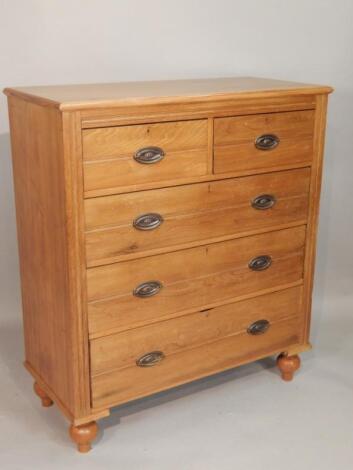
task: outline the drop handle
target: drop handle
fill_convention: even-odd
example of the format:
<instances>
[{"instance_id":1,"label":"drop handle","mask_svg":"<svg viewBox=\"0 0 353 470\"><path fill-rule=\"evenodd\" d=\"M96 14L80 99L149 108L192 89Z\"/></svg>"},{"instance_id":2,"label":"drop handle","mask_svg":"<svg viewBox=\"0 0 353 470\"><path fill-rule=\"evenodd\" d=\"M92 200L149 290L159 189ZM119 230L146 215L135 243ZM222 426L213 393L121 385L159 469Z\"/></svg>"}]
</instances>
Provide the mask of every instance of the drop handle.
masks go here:
<instances>
[{"instance_id":1,"label":"drop handle","mask_svg":"<svg viewBox=\"0 0 353 470\"><path fill-rule=\"evenodd\" d=\"M270 327L270 323L267 319L263 319L255 322L250 325L247 330L248 334L256 336L261 335L267 332Z\"/></svg>"},{"instance_id":2,"label":"drop handle","mask_svg":"<svg viewBox=\"0 0 353 470\"><path fill-rule=\"evenodd\" d=\"M135 161L136 161L141 164L152 164L157 163L163 159L165 155L165 153L162 148L153 146L149 147L145 147L140 149L135 152L134 157Z\"/></svg>"},{"instance_id":3,"label":"drop handle","mask_svg":"<svg viewBox=\"0 0 353 470\"><path fill-rule=\"evenodd\" d=\"M256 257L251 260L248 264L249 269L253 270L254 271L262 271L267 269L271 266L272 262L272 260L271 256L267 255L262 255Z\"/></svg>"},{"instance_id":4,"label":"drop handle","mask_svg":"<svg viewBox=\"0 0 353 470\"><path fill-rule=\"evenodd\" d=\"M153 351L146 354L145 354L136 360L136 365L140 367L149 367L154 366L161 362L165 357L164 353L161 351Z\"/></svg>"},{"instance_id":5,"label":"drop handle","mask_svg":"<svg viewBox=\"0 0 353 470\"><path fill-rule=\"evenodd\" d=\"M259 136L258 136L255 141L255 147L260 150L271 150L275 148L279 145L280 141L279 137L273 134L264 134Z\"/></svg>"}]
</instances>

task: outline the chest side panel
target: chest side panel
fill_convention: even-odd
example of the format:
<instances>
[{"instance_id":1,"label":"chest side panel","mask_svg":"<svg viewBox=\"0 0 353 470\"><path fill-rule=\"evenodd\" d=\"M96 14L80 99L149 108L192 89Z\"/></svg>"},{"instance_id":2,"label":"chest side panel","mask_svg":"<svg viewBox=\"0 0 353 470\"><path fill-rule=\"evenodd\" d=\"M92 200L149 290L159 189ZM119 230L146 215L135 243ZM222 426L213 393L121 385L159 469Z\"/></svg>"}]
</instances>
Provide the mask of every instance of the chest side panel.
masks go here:
<instances>
[{"instance_id":1,"label":"chest side panel","mask_svg":"<svg viewBox=\"0 0 353 470\"><path fill-rule=\"evenodd\" d=\"M24 322L27 363L54 392L69 409L72 405L72 394L70 390L71 375L70 338L67 334L71 327L68 312L70 308L68 280L68 252L65 220L66 216L64 193L64 176L61 113L52 108L46 108L11 97L9 103L16 204Z\"/></svg>"}]
</instances>

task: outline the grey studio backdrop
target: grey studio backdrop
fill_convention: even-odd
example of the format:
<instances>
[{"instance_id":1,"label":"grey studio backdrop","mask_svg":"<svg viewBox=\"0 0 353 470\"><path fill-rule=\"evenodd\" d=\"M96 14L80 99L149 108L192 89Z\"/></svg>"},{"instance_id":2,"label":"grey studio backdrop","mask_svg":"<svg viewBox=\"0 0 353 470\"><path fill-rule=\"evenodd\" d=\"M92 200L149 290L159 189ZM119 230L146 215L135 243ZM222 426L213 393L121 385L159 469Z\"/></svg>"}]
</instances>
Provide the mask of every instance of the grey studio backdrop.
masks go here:
<instances>
[{"instance_id":1,"label":"grey studio backdrop","mask_svg":"<svg viewBox=\"0 0 353 470\"><path fill-rule=\"evenodd\" d=\"M313 309L314 316L312 332L313 344L320 343L321 335L332 336L332 346L328 340L328 356L352 339L352 320L349 326L353 303L353 65L353 2L349 0L297 0L292 2L281 0L147 0L0 0L0 87L27 85L235 76L258 76L331 85L336 89L329 99L329 107ZM1 94L0 99L0 333L0 352L7 368L19 362L23 357L19 277L8 119L5 96ZM30 394L27 378L19 380L12 390L16 394L16 385L22 384ZM307 368L316 354L315 350L308 355ZM24 374L18 366L16 374ZM26 401L32 405L32 396Z\"/></svg>"}]
</instances>

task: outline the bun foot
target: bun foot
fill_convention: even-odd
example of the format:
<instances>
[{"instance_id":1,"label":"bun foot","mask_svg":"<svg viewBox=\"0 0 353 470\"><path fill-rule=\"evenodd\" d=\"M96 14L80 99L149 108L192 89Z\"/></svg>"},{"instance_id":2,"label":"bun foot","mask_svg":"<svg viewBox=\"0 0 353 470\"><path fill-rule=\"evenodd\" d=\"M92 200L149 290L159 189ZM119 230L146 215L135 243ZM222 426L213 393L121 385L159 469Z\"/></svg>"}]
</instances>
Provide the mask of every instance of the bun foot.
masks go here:
<instances>
[{"instance_id":1,"label":"bun foot","mask_svg":"<svg viewBox=\"0 0 353 470\"><path fill-rule=\"evenodd\" d=\"M288 356L287 354L283 353L278 357L277 361L277 365L281 373L282 379L285 381L290 381L293 379L295 371L299 369L301 362L300 358L298 355Z\"/></svg>"},{"instance_id":2,"label":"bun foot","mask_svg":"<svg viewBox=\"0 0 353 470\"><path fill-rule=\"evenodd\" d=\"M53 405L53 401L47 394L39 385L36 381L33 386L35 392L39 397L41 400L42 406L45 407L49 407Z\"/></svg>"},{"instance_id":3,"label":"bun foot","mask_svg":"<svg viewBox=\"0 0 353 470\"><path fill-rule=\"evenodd\" d=\"M97 422L93 421L92 422L78 426L71 425L69 429L70 437L77 445L78 452L85 453L91 450L91 443L96 437L98 430Z\"/></svg>"}]
</instances>

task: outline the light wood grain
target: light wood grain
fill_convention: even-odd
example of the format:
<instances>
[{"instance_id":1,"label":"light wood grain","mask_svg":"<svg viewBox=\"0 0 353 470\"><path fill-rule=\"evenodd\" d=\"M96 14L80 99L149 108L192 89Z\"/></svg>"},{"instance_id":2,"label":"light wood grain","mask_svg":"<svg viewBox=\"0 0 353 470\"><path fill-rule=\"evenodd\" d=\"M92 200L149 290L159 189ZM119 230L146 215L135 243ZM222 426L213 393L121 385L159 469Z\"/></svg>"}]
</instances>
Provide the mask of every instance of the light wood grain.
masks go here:
<instances>
[{"instance_id":1,"label":"light wood grain","mask_svg":"<svg viewBox=\"0 0 353 470\"><path fill-rule=\"evenodd\" d=\"M311 162L302 162L298 163L293 163L286 165L277 165L270 167L255 169L241 170L227 173L217 174L207 174L199 176L192 176L174 179L166 179L163 183L151 181L147 182L143 182L136 184L131 184L127 186L117 186L109 188L105 188L85 191L84 194L85 198L93 198L103 196L119 194L124 194L138 191L154 189L158 189L166 187L172 187L203 182L219 181L221 180L239 177L255 175L259 174L270 173L295 169L311 167Z\"/></svg>"},{"instance_id":2,"label":"light wood grain","mask_svg":"<svg viewBox=\"0 0 353 470\"><path fill-rule=\"evenodd\" d=\"M226 100L221 96L213 95L212 99L205 100L170 102L143 104L137 102L128 106L117 106L98 109L82 109L80 113L82 118L82 128L88 128L109 127L119 125L125 125L150 122L159 122L205 118L212 119L217 117L236 116L299 110L311 110L316 108L316 96L309 94L290 94L278 92L259 95L233 94Z\"/></svg>"},{"instance_id":3,"label":"light wood grain","mask_svg":"<svg viewBox=\"0 0 353 470\"><path fill-rule=\"evenodd\" d=\"M174 184L180 184L186 176L193 178L197 181L199 176L207 175L207 151L203 150L190 150L186 152L174 152L157 164L159 166L149 165L141 165L134 161L132 157L121 159L116 159L97 162L84 163L84 175L86 195L88 197L110 194L114 194L120 191L116 188L125 187L127 191L143 189L149 184L155 187L162 187L166 185L170 185L170 175L174 175Z\"/></svg>"},{"instance_id":4,"label":"light wood grain","mask_svg":"<svg viewBox=\"0 0 353 470\"><path fill-rule=\"evenodd\" d=\"M65 181L66 229L67 237L69 264L67 274L69 280L71 309L70 314L71 335L73 346L71 353L71 360L74 373L74 380L72 384L75 407L72 421L75 425L78 421L87 422L91 418L90 385L86 378L89 373L89 365L87 303L84 234L83 183L82 160L82 142L80 130L80 112L74 112L68 113L62 112L62 132L64 155Z\"/></svg>"},{"instance_id":5,"label":"light wood grain","mask_svg":"<svg viewBox=\"0 0 353 470\"><path fill-rule=\"evenodd\" d=\"M102 108L124 104L126 106L134 105L138 100L141 104L154 103L162 104L166 102L171 104L183 101L190 102L195 101L199 102L211 100L216 96L226 101L236 94L248 98L258 98L264 95L271 97L281 94L296 95L330 93L333 89L326 86L252 77L229 77L225 78L153 81L147 81L89 84L24 87L8 88L4 90L7 95L16 95L25 100L32 100L42 105L58 107L63 110Z\"/></svg>"},{"instance_id":6,"label":"light wood grain","mask_svg":"<svg viewBox=\"0 0 353 470\"><path fill-rule=\"evenodd\" d=\"M8 96L15 186L25 337L25 366L35 379L35 390L45 405L55 404L72 423L71 434L81 451L88 451L97 429L94 421L108 415L110 407L273 354L280 354L279 365L284 379L291 379L299 363L298 353L310 349L309 335L327 100L331 87L249 78L219 79L17 88L5 89ZM163 215L163 225L151 232L138 232L131 226L135 216L154 211ZM137 149L148 146L160 146L167 153L157 165L140 165L132 158ZM138 284L157 279L164 285L157 295L142 299L132 294ZM272 151L255 150L254 139L264 133L278 134L281 143ZM135 359L153 350L162 350L166 358L152 368L137 367ZM267 211L254 211L249 202L259 194L274 194L276 205ZM246 331L249 323L266 317L272 325L264 335L252 336ZM272 266L257 273L248 268L249 260L260 255L272 256Z\"/></svg>"},{"instance_id":7,"label":"light wood grain","mask_svg":"<svg viewBox=\"0 0 353 470\"><path fill-rule=\"evenodd\" d=\"M106 407L115 405L162 390L202 377L266 356L282 351L289 345L297 343L300 333L300 320L294 318L277 322L271 327L265 335L251 336L246 333L232 335L218 341L211 342L199 347L174 354L167 355L163 361L154 367L141 368L136 366L116 370L92 377L92 403L94 408Z\"/></svg>"},{"instance_id":8,"label":"light wood grain","mask_svg":"<svg viewBox=\"0 0 353 470\"><path fill-rule=\"evenodd\" d=\"M87 191L118 186L151 182L162 182L169 179L171 174L175 178L206 175L208 167L208 127L207 120L196 120L194 121L182 121L169 123L151 124L87 130L83 130L84 176L85 190ZM164 151L165 155L161 161L153 164L141 164L134 159L135 153L142 148L151 146L159 147Z\"/></svg>"},{"instance_id":9,"label":"light wood grain","mask_svg":"<svg viewBox=\"0 0 353 470\"><path fill-rule=\"evenodd\" d=\"M237 333L245 333L248 327L258 320L265 319L269 321L271 325L287 318L302 315L301 293L302 286L281 291L202 311L117 334L103 337L91 341L90 345L91 357L91 374L95 375L112 370L135 365L137 359L148 352L159 350L168 355Z\"/></svg>"},{"instance_id":10,"label":"light wood grain","mask_svg":"<svg viewBox=\"0 0 353 470\"><path fill-rule=\"evenodd\" d=\"M223 173L245 169L263 168L294 163L310 163L312 159L313 147L314 111L299 111L295 112L266 114L253 116L245 116L215 119L214 130L214 140L215 144L214 157L214 173ZM274 134L281 140L276 148L269 150L258 150L255 145L256 138L264 134Z\"/></svg>"},{"instance_id":11,"label":"light wood grain","mask_svg":"<svg viewBox=\"0 0 353 470\"><path fill-rule=\"evenodd\" d=\"M67 147L63 140L62 131L63 127L61 114L55 109L42 107L10 96L9 106L16 203L16 207L20 260L24 326L26 350L26 360L69 411L75 417L83 416L89 409L89 383L87 379L88 369L84 370L82 348L85 340L76 328L76 267L75 224L76 213L72 203L76 196L74 189L70 185L71 176L77 182L77 175L69 175L70 168L67 164ZM85 378L84 383L78 383L83 374Z\"/></svg>"},{"instance_id":12,"label":"light wood grain","mask_svg":"<svg viewBox=\"0 0 353 470\"><path fill-rule=\"evenodd\" d=\"M157 252L169 251L189 243L200 244L224 237L240 236L245 233L281 225L306 222L307 213L310 169L304 169L205 183L98 198L85 199L86 240L87 260L88 266L95 266ZM159 213L163 219L162 225L153 231L141 231L133 227L133 222L136 217L146 213ZM267 210L258 210L253 208L251 203L255 197L262 194L269 194L275 197L276 201L273 207Z\"/></svg>"},{"instance_id":13,"label":"light wood grain","mask_svg":"<svg viewBox=\"0 0 353 470\"><path fill-rule=\"evenodd\" d=\"M317 96L317 110L315 120L315 133L314 156L310 187L310 198L309 219L307 231L306 246L305 252L304 275L305 282L304 295L305 323L303 330L303 342L308 342L310 333L311 313L312 295L315 269L316 247L319 214L320 196L322 178L323 162L323 156L325 137L327 105L327 96Z\"/></svg>"},{"instance_id":14,"label":"light wood grain","mask_svg":"<svg viewBox=\"0 0 353 470\"><path fill-rule=\"evenodd\" d=\"M141 148L152 146L156 146L160 147L165 151L166 157L173 152L185 152L189 150L206 149L208 144L208 125L207 120L192 120L190 121L182 121L163 123L142 124L127 126L118 126L109 128L89 129L82 131L83 147L83 157L85 161L92 161L131 157ZM159 164L155 164L155 168L158 168Z\"/></svg>"},{"instance_id":15,"label":"light wood grain","mask_svg":"<svg viewBox=\"0 0 353 470\"><path fill-rule=\"evenodd\" d=\"M113 329L122 330L131 328L135 324L143 321L147 323L159 317L182 311L187 308L201 309L218 300L229 299L286 283L294 282L302 278L303 249L305 236L305 226L268 233L160 255L89 269L87 275L89 306L89 325L90 333L101 333ZM157 295L147 298L137 298L131 293L139 284L151 280L159 280L164 286ZM252 258L266 254L273 258L272 266L264 271L258 272L248 269L248 263Z\"/></svg>"}]
</instances>

